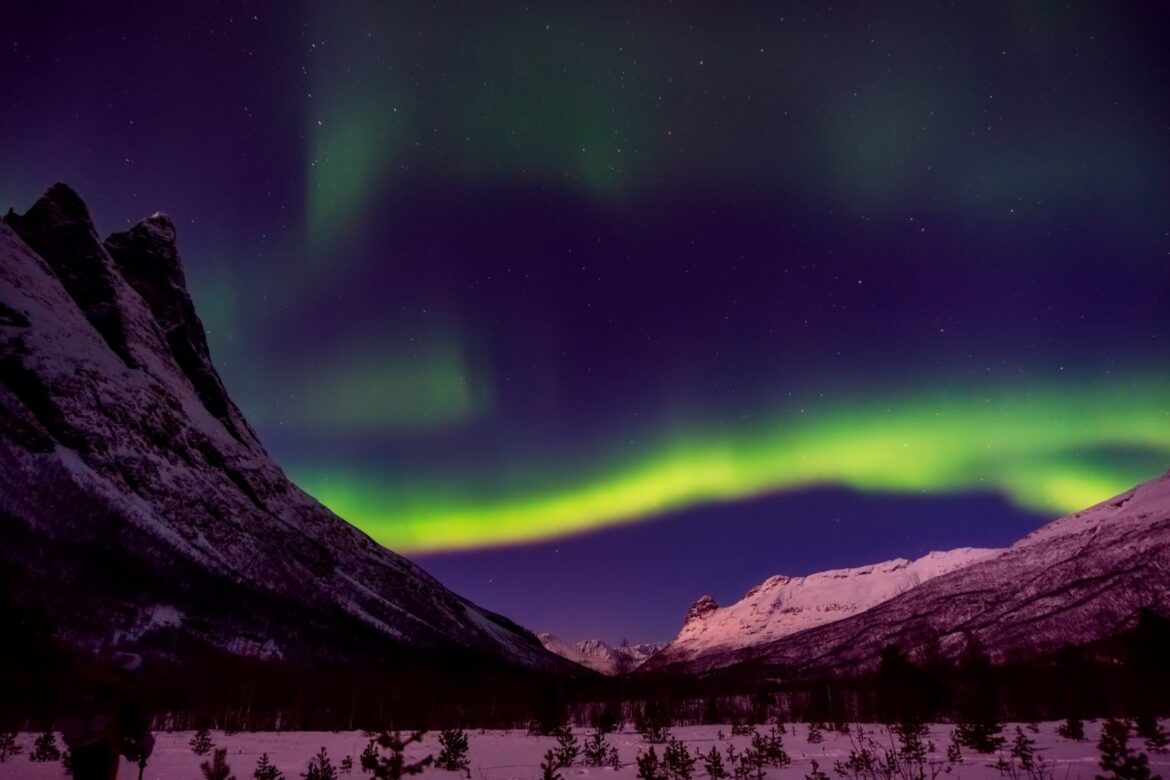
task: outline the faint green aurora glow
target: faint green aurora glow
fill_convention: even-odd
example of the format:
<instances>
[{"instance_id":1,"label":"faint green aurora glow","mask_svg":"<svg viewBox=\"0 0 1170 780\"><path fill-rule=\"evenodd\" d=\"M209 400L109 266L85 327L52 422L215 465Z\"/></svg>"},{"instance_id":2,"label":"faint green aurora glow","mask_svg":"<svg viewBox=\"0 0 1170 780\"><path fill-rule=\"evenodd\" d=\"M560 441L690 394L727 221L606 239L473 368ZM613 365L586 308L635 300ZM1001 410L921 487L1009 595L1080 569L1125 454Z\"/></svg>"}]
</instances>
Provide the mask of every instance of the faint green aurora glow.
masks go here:
<instances>
[{"instance_id":1,"label":"faint green aurora glow","mask_svg":"<svg viewBox=\"0 0 1170 780\"><path fill-rule=\"evenodd\" d=\"M1170 459L1170 381L1141 381L1082 387L1076 394L1053 387L983 393L961 390L922 396L786 412L752 427L681 430L641 452L598 467L580 469L578 479L527 477L528 488L514 489L502 478L480 484L398 483L393 476L363 474L343 469L304 469L295 475L306 489L333 510L394 550L420 552L528 542L634 521L697 504L748 498L771 492L817 485L835 485L871 492L932 493L998 491L1020 506L1050 514L1071 512L1107 498L1160 471ZM1128 451L1130 458L1093 457L1107 451Z\"/></svg>"}]
</instances>

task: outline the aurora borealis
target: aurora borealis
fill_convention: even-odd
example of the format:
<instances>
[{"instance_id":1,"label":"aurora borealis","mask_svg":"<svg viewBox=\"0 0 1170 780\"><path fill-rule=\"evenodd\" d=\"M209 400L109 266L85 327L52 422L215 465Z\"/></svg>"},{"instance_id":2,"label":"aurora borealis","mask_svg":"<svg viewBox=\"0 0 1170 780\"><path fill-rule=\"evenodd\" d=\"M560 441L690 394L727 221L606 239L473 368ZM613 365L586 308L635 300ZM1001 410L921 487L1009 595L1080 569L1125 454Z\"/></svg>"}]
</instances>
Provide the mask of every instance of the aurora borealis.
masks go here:
<instances>
[{"instance_id":1,"label":"aurora borealis","mask_svg":"<svg viewBox=\"0 0 1170 780\"><path fill-rule=\"evenodd\" d=\"M70 181L108 227L162 209L175 216L192 289L224 381L277 460L314 496L388 546L432 562L462 592L541 630L655 640L686 606L674 592L632 614L588 621L536 583L597 578L599 547L655 539L665 560L702 541L669 529L699 522L744 534L744 567L687 587L727 597L746 582L904 553L875 537L941 546L983 543L977 527L1019 530L1108 497L1170 467L1170 54L1162 41L1170 13L1161 3L809 4L399 4L367 2L193 5L56 3L12 11L0 37L6 122L0 127L0 201L23 208L54 180ZM834 517L836 502L873 527L792 541L799 525ZM508 593L491 590L489 562L525 572ZM928 536L920 508L939 511ZM654 589L634 576L621 592ZM565 558L533 554L559 544Z\"/></svg>"}]
</instances>

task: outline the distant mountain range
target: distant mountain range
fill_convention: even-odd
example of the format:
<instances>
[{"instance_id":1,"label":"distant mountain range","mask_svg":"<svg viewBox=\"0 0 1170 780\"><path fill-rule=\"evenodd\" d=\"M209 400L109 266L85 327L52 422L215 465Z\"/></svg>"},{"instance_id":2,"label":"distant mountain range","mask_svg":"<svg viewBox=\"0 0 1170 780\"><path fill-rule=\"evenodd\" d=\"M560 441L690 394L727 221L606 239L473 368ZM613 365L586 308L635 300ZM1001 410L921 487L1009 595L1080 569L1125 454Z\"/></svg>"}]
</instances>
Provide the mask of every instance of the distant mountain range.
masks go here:
<instances>
[{"instance_id":1,"label":"distant mountain range","mask_svg":"<svg viewBox=\"0 0 1170 780\"><path fill-rule=\"evenodd\" d=\"M187 290L173 221L158 213L102 241L80 196L58 183L24 214L8 213L0 224L0 552L5 600L50 626L57 640L80 647L139 646L177 657L210 650L240 656L345 664L417 657L484 660L526 669L571 672L576 668L546 650L532 633L444 588L419 567L379 545L289 482L226 392L210 358L205 333Z\"/></svg>"},{"instance_id":2,"label":"distant mountain range","mask_svg":"<svg viewBox=\"0 0 1170 780\"><path fill-rule=\"evenodd\" d=\"M854 674L874 668L884 647L895 643L912 656L957 657L974 640L997 662L1043 657L1067 645L1084 645L1134 629L1142 609L1170 617L1170 475L1164 475L1093 507L1050 523L1007 549L964 548L931 553L916 560L898 559L861 567L827 571L800 577L774 576L750 590L739 602L721 608L711 596L703 596L690 607L679 634L670 642L640 646L623 662L620 651L594 639L571 644L548 634L539 635L546 648L603 674L668 672L700 676L749 666L785 678L833 673Z\"/></svg>"},{"instance_id":3,"label":"distant mountain range","mask_svg":"<svg viewBox=\"0 0 1170 780\"><path fill-rule=\"evenodd\" d=\"M636 669L655 653L662 649L667 643L622 644L615 647L600 640L592 639L571 643L549 633L542 633L537 636L546 649L585 667L606 675L612 675L630 672Z\"/></svg>"},{"instance_id":4,"label":"distant mountain range","mask_svg":"<svg viewBox=\"0 0 1170 780\"><path fill-rule=\"evenodd\" d=\"M1088 509L1050 523L1005 550L962 549L930 554L915 561L900 560L796 578L774 577L749 592L742 601L722 609L708 596L693 605L678 637L644 663L640 670L698 675L747 666L789 678L829 673L854 674L874 668L884 647L895 644L914 657L957 657L974 640L997 662L1043 657L1067 645L1080 646L1134 629L1142 609L1170 617L1170 474L1162 476Z\"/></svg>"},{"instance_id":5,"label":"distant mountain range","mask_svg":"<svg viewBox=\"0 0 1170 780\"><path fill-rule=\"evenodd\" d=\"M667 645L652 666L670 665L728 653L777 640L783 637L859 614L937 577L999 554L999 550L963 548L944 552L934 552L915 561L899 559L857 568L826 571L802 577L774 576L750 590L739 602L721 609L710 596L704 596L691 607L679 635Z\"/></svg>"}]
</instances>

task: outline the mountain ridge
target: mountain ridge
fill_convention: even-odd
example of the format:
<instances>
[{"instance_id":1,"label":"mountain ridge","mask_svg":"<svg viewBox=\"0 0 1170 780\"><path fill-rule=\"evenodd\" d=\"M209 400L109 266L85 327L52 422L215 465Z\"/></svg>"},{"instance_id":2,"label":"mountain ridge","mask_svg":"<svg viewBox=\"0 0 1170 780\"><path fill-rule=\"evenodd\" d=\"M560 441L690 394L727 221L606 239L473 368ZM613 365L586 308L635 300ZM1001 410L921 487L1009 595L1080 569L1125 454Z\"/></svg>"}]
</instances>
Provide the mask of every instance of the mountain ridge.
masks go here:
<instances>
[{"instance_id":1,"label":"mountain ridge","mask_svg":"<svg viewBox=\"0 0 1170 780\"><path fill-rule=\"evenodd\" d=\"M416 565L377 544L293 485L267 453L225 390L211 360L204 331L186 288L174 224L160 213L101 241L82 199L66 185L56 184L23 215L10 211L0 223L0 488L0 554L11 573L8 598L41 607L62 638L81 646L104 647L136 626L154 625L146 634L157 643L193 642L226 651L258 645L276 657L339 661L417 651L477 655L529 668L564 670L562 659L546 651L531 632L450 592ZM161 609L171 618L155 623L145 611ZM350 642L338 633L347 630L357 638Z\"/></svg>"},{"instance_id":2,"label":"mountain ridge","mask_svg":"<svg viewBox=\"0 0 1170 780\"><path fill-rule=\"evenodd\" d=\"M741 600L721 608L711 596L703 596L690 607L679 634L660 651L652 665L665 665L688 661L713 653L728 652L766 642L861 613L878 604L938 576L999 554L1002 550L979 548L957 548L952 550L932 552L912 561L902 558L856 567L827 570L803 576L774 575L748 591Z\"/></svg>"},{"instance_id":3,"label":"mountain ridge","mask_svg":"<svg viewBox=\"0 0 1170 780\"><path fill-rule=\"evenodd\" d=\"M608 676L634 671L653 655L665 646L666 642L654 643L624 644L614 647L601 640L587 639L572 643L550 633L539 633L537 636L546 649L589 669Z\"/></svg>"},{"instance_id":4,"label":"mountain ridge","mask_svg":"<svg viewBox=\"0 0 1170 780\"><path fill-rule=\"evenodd\" d=\"M858 613L757 644L728 648L688 658L664 650L646 664L643 670L702 675L748 667L789 678L872 672L883 649L895 644L913 658L956 658L975 642L996 662L1042 657L1067 645L1079 646L1133 629L1143 611L1170 616L1170 472L1086 509L1051 522L1002 551L941 574Z\"/></svg>"}]
</instances>

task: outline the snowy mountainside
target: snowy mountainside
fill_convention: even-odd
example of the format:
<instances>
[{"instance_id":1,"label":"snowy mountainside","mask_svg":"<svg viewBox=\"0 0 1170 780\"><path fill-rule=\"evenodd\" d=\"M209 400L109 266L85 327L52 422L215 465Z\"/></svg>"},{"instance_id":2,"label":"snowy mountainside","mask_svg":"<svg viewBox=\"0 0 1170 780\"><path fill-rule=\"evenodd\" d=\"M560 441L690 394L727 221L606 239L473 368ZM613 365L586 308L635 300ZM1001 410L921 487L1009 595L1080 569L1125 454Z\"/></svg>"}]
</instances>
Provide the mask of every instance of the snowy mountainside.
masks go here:
<instances>
[{"instance_id":1,"label":"snowy mountainside","mask_svg":"<svg viewBox=\"0 0 1170 780\"><path fill-rule=\"evenodd\" d=\"M936 653L955 658L974 640L996 661L1042 657L1068 645L1083 645L1133 629L1143 609L1170 616L1170 474L1165 474L1094 506L1050 523L1005 550L939 575L855 615L762 642L690 656L672 655L670 646L644 667L690 673L704 673L749 662L788 676L854 672L874 668L883 649L894 643L913 656Z\"/></svg>"},{"instance_id":2,"label":"snowy mountainside","mask_svg":"<svg viewBox=\"0 0 1170 780\"><path fill-rule=\"evenodd\" d=\"M612 675L637 669L650 657L664 647L666 643L625 644L614 647L600 640L593 639L570 643L550 633L539 633L538 637L545 648L567 659L605 675Z\"/></svg>"},{"instance_id":3,"label":"snowy mountainside","mask_svg":"<svg viewBox=\"0 0 1170 780\"><path fill-rule=\"evenodd\" d=\"M186 288L173 222L159 213L102 242L79 195L58 183L24 215L9 212L0 223L0 552L11 600L36 610L64 641L88 647L123 641L210 646L224 652L291 659L350 661L420 651L473 655L528 667L555 669L565 666L529 632L449 591L417 566L379 545L292 484L266 452L226 391L211 361L204 331Z\"/></svg>"},{"instance_id":4,"label":"snowy mountainside","mask_svg":"<svg viewBox=\"0 0 1170 780\"><path fill-rule=\"evenodd\" d=\"M680 633L655 660L656 664L671 663L763 643L860 613L936 577L999 554L1000 549L960 548L942 552L932 552L916 560L897 559L861 567L824 571L801 577L775 576L752 588L740 601L721 609L712 597L704 596L692 605Z\"/></svg>"}]
</instances>

